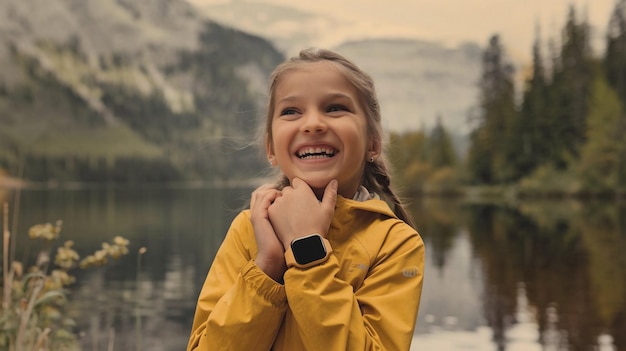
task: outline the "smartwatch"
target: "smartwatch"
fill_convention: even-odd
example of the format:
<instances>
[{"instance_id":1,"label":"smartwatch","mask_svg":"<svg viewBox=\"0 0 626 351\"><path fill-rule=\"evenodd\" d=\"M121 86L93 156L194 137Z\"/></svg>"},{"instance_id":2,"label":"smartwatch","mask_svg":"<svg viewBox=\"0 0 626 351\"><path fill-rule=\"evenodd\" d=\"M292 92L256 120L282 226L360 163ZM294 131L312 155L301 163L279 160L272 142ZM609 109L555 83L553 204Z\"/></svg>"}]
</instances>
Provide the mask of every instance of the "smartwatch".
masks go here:
<instances>
[{"instance_id":1,"label":"smartwatch","mask_svg":"<svg viewBox=\"0 0 626 351\"><path fill-rule=\"evenodd\" d=\"M294 239L285 253L285 259L288 267L308 268L322 263L326 261L332 252L332 248L328 240L317 233Z\"/></svg>"}]
</instances>

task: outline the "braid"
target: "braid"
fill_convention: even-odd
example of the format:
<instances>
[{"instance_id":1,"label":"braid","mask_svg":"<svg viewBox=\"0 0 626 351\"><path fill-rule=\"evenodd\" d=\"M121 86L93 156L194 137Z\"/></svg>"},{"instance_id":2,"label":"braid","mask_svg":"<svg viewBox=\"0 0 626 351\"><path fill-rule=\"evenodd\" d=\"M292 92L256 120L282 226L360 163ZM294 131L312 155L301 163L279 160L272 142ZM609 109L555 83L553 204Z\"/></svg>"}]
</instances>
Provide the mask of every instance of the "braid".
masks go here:
<instances>
[{"instance_id":1,"label":"braid","mask_svg":"<svg viewBox=\"0 0 626 351\"><path fill-rule=\"evenodd\" d=\"M284 175L282 175L276 184L276 189L281 190L286 187L290 185L289 179Z\"/></svg>"},{"instance_id":2,"label":"braid","mask_svg":"<svg viewBox=\"0 0 626 351\"><path fill-rule=\"evenodd\" d=\"M385 164L381 159L372 162L366 163L364 173L363 184L366 188L374 191L382 195L389 202L391 202L393 212L402 220L414 228L416 227L412 217L409 213L400 199L391 188L391 180Z\"/></svg>"}]
</instances>

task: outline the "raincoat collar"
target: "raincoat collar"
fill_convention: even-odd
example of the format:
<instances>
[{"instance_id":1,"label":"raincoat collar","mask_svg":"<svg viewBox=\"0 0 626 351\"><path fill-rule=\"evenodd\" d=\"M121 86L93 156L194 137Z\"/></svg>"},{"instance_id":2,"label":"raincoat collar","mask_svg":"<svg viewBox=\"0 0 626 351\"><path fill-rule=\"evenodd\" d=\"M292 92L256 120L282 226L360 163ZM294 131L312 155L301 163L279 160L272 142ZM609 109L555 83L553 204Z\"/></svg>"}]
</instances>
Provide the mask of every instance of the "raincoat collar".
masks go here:
<instances>
[{"instance_id":1,"label":"raincoat collar","mask_svg":"<svg viewBox=\"0 0 626 351\"><path fill-rule=\"evenodd\" d=\"M328 235L329 239L344 239L357 231L367 227L374 221L386 220L391 218L398 219L386 202L377 198L364 201L359 201L345 198L339 195L335 207L335 213L331 223Z\"/></svg>"}]
</instances>

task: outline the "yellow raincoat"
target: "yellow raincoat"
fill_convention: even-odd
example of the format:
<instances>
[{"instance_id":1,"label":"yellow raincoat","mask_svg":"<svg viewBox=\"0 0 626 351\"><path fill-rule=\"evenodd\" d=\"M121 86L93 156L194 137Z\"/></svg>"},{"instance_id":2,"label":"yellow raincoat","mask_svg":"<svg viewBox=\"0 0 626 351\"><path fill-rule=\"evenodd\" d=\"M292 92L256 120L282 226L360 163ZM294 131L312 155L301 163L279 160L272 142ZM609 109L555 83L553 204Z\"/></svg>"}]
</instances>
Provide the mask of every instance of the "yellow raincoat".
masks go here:
<instances>
[{"instance_id":1,"label":"yellow raincoat","mask_svg":"<svg viewBox=\"0 0 626 351\"><path fill-rule=\"evenodd\" d=\"M266 275L254 264L257 248L248 210L243 211L234 220L217 254L200 293L187 350L225 350L248 351L266 350L287 351L409 350L417 315L423 282L424 244L416 230L397 218L384 201L376 199L360 202L339 196L334 215L327 237L334 251L325 263L307 269L289 268L284 275L284 285L277 283Z\"/></svg>"}]
</instances>

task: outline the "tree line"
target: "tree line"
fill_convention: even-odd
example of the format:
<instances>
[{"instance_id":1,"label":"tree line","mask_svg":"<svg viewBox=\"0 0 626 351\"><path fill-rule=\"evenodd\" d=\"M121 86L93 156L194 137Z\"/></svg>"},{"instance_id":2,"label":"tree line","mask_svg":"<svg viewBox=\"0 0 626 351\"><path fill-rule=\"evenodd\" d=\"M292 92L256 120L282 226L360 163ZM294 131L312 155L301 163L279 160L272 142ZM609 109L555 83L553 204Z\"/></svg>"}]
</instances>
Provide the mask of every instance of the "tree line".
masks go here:
<instances>
[{"instance_id":1,"label":"tree line","mask_svg":"<svg viewBox=\"0 0 626 351\"><path fill-rule=\"evenodd\" d=\"M605 39L606 46L602 55L594 55L591 44L591 30L586 20L580 20L573 5L569 10L560 41L550 40L548 56L543 52L539 33L532 48L532 71L524 80L522 91L518 94L515 84L515 69L508 58L505 47L497 33L490 38L482 56L482 69L478 87L478 99L475 112L470 120L472 124L467 153L458 159L451 156L451 139L440 122L429 135L423 131L392 135L392 161L396 169L399 183L410 191L434 189L454 191L461 185L486 185L491 186L514 185L527 192L587 193L615 193L626 188L626 0L618 0L609 21ZM419 151L407 159L397 152L404 147Z\"/></svg>"}]
</instances>

